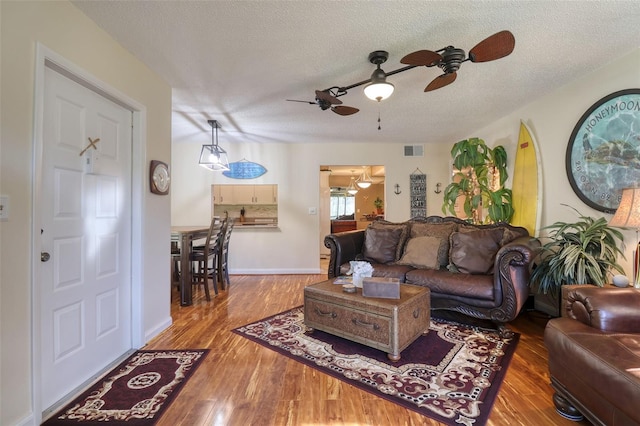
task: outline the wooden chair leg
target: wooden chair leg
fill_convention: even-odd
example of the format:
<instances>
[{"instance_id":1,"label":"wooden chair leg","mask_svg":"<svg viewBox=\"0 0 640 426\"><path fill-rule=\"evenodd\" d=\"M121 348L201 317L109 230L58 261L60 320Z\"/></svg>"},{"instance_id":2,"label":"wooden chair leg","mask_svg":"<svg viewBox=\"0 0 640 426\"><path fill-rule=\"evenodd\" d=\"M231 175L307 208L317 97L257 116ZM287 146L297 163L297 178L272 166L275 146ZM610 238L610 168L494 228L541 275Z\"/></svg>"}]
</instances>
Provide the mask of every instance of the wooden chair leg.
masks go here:
<instances>
[{"instance_id":1,"label":"wooden chair leg","mask_svg":"<svg viewBox=\"0 0 640 426\"><path fill-rule=\"evenodd\" d=\"M204 267L201 275L203 280L203 285L205 290L206 298L207 301L210 301L211 299L209 288L208 279L208 265L206 261L202 263Z\"/></svg>"},{"instance_id":2,"label":"wooden chair leg","mask_svg":"<svg viewBox=\"0 0 640 426\"><path fill-rule=\"evenodd\" d=\"M230 284L230 282L228 270L228 258L225 254L225 258L223 262L224 266L224 272L223 270L224 276L225 284L222 285L229 286Z\"/></svg>"},{"instance_id":3,"label":"wooden chair leg","mask_svg":"<svg viewBox=\"0 0 640 426\"><path fill-rule=\"evenodd\" d=\"M207 277L209 277L212 279L214 291L215 294L218 295L218 270L219 272L218 263L218 259L217 255L213 257L211 272L207 272Z\"/></svg>"},{"instance_id":4,"label":"wooden chair leg","mask_svg":"<svg viewBox=\"0 0 640 426\"><path fill-rule=\"evenodd\" d=\"M220 286L221 290L225 290L225 285L223 273L223 256L221 253L218 258L217 265L217 271L216 278L219 283L220 281Z\"/></svg>"}]
</instances>

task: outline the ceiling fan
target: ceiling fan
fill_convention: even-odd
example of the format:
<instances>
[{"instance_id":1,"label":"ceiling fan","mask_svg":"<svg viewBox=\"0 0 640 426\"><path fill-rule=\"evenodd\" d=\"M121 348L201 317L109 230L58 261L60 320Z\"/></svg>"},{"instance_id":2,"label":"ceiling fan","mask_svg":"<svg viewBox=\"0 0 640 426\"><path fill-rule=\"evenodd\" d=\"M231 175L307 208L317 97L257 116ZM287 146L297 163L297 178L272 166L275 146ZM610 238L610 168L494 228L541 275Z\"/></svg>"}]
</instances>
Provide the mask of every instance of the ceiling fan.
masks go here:
<instances>
[{"instance_id":1,"label":"ceiling fan","mask_svg":"<svg viewBox=\"0 0 640 426\"><path fill-rule=\"evenodd\" d=\"M467 58L464 50L452 46L448 46L437 51L421 50L411 53L403 57L400 62L412 66L423 66L430 67L437 66L443 70L444 72L429 83L424 90L426 92L435 90L443 87L455 81L457 77L457 72L463 62L469 61L474 62L486 62L495 60L509 55L513 50L515 46L515 39L512 33L505 30L488 37L480 42L470 50Z\"/></svg>"},{"instance_id":2,"label":"ceiling fan","mask_svg":"<svg viewBox=\"0 0 640 426\"><path fill-rule=\"evenodd\" d=\"M452 46L448 46L437 51L421 50L413 52L403 57L400 62L407 66L385 73L379 66L388 59L388 53L384 51L374 51L369 54L369 61L377 67L370 78L347 86L340 87L334 86L324 90L315 90L315 101L308 101L287 99L287 101L300 102L317 105L323 110L330 109L337 114L344 116L355 114L360 109L342 105L342 101L337 98L344 95L351 89L369 83L386 83L385 78L420 66L432 67L437 66L445 72L438 76L425 87L424 92L436 90L450 84L456 80L458 71L462 63L467 61L476 62L486 62L496 60L511 54L515 46L515 39L512 33L506 29L486 38L474 46L469 52L468 57L464 50ZM375 98L379 102L382 98Z\"/></svg>"},{"instance_id":3,"label":"ceiling fan","mask_svg":"<svg viewBox=\"0 0 640 426\"><path fill-rule=\"evenodd\" d=\"M287 101L309 103L307 104L318 105L323 110L329 109L339 115L345 116L357 113L359 109L352 107L342 105L342 101L336 97L346 94L346 90L340 90L340 88L332 87L333 88L326 89L322 91L318 90L315 91L315 101L308 101L287 99Z\"/></svg>"}]
</instances>

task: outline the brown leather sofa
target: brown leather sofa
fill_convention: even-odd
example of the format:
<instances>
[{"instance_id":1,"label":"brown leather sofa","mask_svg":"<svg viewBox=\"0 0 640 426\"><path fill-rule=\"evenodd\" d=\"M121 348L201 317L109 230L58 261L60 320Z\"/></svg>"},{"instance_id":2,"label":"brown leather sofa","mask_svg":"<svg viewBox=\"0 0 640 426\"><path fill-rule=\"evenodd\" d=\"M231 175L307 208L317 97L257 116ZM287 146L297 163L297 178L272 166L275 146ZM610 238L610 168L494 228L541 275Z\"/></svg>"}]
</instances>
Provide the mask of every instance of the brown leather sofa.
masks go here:
<instances>
[{"instance_id":1,"label":"brown leather sofa","mask_svg":"<svg viewBox=\"0 0 640 426\"><path fill-rule=\"evenodd\" d=\"M579 422L584 415L593 425L621 426L640 424L640 290L631 288L599 287L584 285L568 291L565 309L568 316L549 320L544 333L544 341L548 350L551 384L555 391L553 400L559 415Z\"/></svg>"},{"instance_id":2,"label":"brown leather sofa","mask_svg":"<svg viewBox=\"0 0 640 426\"><path fill-rule=\"evenodd\" d=\"M353 260L365 260L370 262L374 269L373 276L380 277L397 278L402 282L431 288L431 310L446 310L459 312L471 317L493 321L503 334L511 334L504 324L517 316L529 295L528 281L532 262L540 246L539 241L530 237L525 228L511 226L507 224L483 225L473 225L453 217L430 216L426 218L417 218L399 224L381 220L373 222L367 229L327 235L324 241L325 246L331 250L328 274L329 278L344 275L349 269L349 262ZM433 254L427 259L419 259L426 253Z\"/></svg>"}]
</instances>

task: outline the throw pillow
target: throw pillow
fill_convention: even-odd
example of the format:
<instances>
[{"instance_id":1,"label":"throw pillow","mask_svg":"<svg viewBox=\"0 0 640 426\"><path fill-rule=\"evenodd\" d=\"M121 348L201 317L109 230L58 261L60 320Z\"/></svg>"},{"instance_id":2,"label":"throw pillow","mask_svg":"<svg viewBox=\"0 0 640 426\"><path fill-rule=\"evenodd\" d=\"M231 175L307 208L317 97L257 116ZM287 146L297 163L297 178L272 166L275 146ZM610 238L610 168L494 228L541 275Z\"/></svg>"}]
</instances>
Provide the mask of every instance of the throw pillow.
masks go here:
<instances>
[{"instance_id":1,"label":"throw pillow","mask_svg":"<svg viewBox=\"0 0 640 426\"><path fill-rule=\"evenodd\" d=\"M499 226L489 229L499 229L503 230L503 235L502 239L500 243L501 247L522 236L528 236L528 232L524 229L519 227L514 228L507 226ZM473 225L467 225L461 224L458 229L459 232L470 232L475 231L479 229L484 229Z\"/></svg>"},{"instance_id":2,"label":"throw pillow","mask_svg":"<svg viewBox=\"0 0 640 426\"><path fill-rule=\"evenodd\" d=\"M395 262L397 247L403 232L401 228L380 229L369 227L365 231L363 251L363 256L365 260L372 262L385 264Z\"/></svg>"},{"instance_id":3,"label":"throw pillow","mask_svg":"<svg viewBox=\"0 0 640 426\"><path fill-rule=\"evenodd\" d=\"M438 251L438 261L440 266L446 266L449 262L449 249L450 251L449 241L450 235L457 230L458 225L455 223L448 222L450 223L413 223L411 227L410 238L413 238L421 236L431 236L440 239L440 245Z\"/></svg>"},{"instance_id":4,"label":"throw pillow","mask_svg":"<svg viewBox=\"0 0 640 426\"><path fill-rule=\"evenodd\" d=\"M409 239L407 242L403 255L398 264L405 265L409 265L421 269L439 269L440 265L438 259L438 251L441 244L441 239L439 238L427 236L422 236Z\"/></svg>"},{"instance_id":5,"label":"throw pillow","mask_svg":"<svg viewBox=\"0 0 640 426\"><path fill-rule=\"evenodd\" d=\"M400 236L396 250L394 262L400 259L402 255L406 241L409 237L408 226L406 223L397 223L391 222L384 220L377 220L372 222L369 226L369 228L380 229L400 229L402 232Z\"/></svg>"},{"instance_id":6,"label":"throw pillow","mask_svg":"<svg viewBox=\"0 0 640 426\"><path fill-rule=\"evenodd\" d=\"M451 263L460 273L477 274L488 274L492 273L496 255L501 246L499 245L503 235L503 229L486 229L466 232L455 232L451 234L450 249L450 257Z\"/></svg>"}]
</instances>

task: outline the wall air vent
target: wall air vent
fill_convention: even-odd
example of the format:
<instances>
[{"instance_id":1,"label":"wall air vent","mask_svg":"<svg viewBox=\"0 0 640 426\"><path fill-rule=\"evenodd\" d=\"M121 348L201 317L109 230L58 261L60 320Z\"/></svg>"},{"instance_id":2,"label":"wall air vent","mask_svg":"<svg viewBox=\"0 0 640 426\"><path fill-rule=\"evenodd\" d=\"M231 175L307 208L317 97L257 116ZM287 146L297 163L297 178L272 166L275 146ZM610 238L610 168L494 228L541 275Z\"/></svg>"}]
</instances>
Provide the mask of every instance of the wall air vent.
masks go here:
<instances>
[{"instance_id":1,"label":"wall air vent","mask_svg":"<svg viewBox=\"0 0 640 426\"><path fill-rule=\"evenodd\" d=\"M404 156L407 157L423 157L424 155L424 146L422 145L405 145L404 148Z\"/></svg>"}]
</instances>

